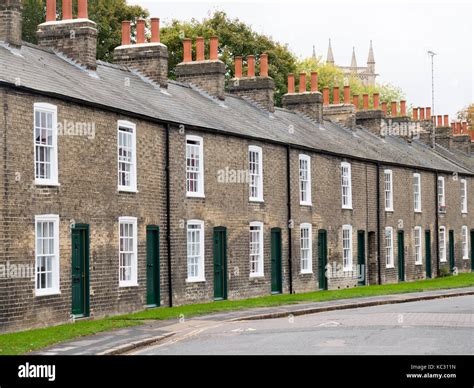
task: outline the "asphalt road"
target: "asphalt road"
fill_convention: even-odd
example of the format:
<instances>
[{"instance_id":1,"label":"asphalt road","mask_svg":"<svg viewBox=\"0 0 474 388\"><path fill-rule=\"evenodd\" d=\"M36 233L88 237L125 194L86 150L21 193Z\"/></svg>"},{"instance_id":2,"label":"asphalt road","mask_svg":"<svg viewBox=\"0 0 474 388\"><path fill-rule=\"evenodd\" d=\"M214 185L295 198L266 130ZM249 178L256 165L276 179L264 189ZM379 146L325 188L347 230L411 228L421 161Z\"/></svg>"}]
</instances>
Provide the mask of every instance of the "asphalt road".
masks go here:
<instances>
[{"instance_id":1,"label":"asphalt road","mask_svg":"<svg viewBox=\"0 0 474 388\"><path fill-rule=\"evenodd\" d=\"M391 355L406 354L410 355L421 354L474 354L474 296L458 297L337 311L277 319L239 322L209 322L197 329L176 336L158 345L140 350L134 353L141 355L280 355L308 354Z\"/></svg>"}]
</instances>

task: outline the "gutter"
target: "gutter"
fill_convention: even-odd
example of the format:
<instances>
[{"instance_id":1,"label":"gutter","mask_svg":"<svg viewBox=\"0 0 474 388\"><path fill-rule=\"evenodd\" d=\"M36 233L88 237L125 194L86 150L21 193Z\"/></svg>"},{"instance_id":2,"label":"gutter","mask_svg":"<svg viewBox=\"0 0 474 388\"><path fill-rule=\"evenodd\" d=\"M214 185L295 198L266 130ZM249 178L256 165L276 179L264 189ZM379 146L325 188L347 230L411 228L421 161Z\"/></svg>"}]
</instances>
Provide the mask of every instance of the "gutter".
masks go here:
<instances>
[{"instance_id":1,"label":"gutter","mask_svg":"<svg viewBox=\"0 0 474 388\"><path fill-rule=\"evenodd\" d=\"M171 216L170 212L171 208L170 183L170 141L169 137L170 133L170 126L168 123L166 127L165 160L166 191L166 233L167 255L168 277L168 287L169 307L173 307L172 281L171 254Z\"/></svg>"},{"instance_id":2,"label":"gutter","mask_svg":"<svg viewBox=\"0 0 474 388\"><path fill-rule=\"evenodd\" d=\"M286 147L289 146L296 149L318 153L324 155L337 157L355 161L360 161L373 164L382 163L387 166L398 167L413 169L414 165L385 161L379 161L362 157L353 156L311 147L306 147L298 144L290 143L264 138L229 132L213 128L202 127L189 124L185 124L188 129L207 133L220 134L225 134L226 136L267 143ZM110 107L110 106L67 96L57 93L42 91L22 86L16 86L4 81L0 81L0 85L10 89L57 99L79 105L86 106L146 121L162 125L180 126L184 123L160 119L122 109ZM419 166L415 167L421 171L436 172L438 171L443 173L452 174L453 170L440 170ZM459 172L463 175L474 177L474 173ZM466 167L462 167L467 171Z\"/></svg>"},{"instance_id":3,"label":"gutter","mask_svg":"<svg viewBox=\"0 0 474 388\"><path fill-rule=\"evenodd\" d=\"M292 253L292 218L291 195L291 166L290 159L291 146L287 144L286 150L287 148L287 156L286 160L287 168L287 198L288 220L288 254L289 276L289 293L293 295L293 288Z\"/></svg>"}]
</instances>

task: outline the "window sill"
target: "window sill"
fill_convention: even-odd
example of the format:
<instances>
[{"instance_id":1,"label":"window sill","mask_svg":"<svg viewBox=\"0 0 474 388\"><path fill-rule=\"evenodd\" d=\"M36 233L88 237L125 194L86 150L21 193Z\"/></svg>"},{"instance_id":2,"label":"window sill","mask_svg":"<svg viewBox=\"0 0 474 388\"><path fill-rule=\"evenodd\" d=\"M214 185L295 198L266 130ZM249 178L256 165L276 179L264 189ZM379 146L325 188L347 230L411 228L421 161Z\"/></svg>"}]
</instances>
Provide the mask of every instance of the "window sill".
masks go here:
<instances>
[{"instance_id":1,"label":"window sill","mask_svg":"<svg viewBox=\"0 0 474 388\"><path fill-rule=\"evenodd\" d=\"M440 260L440 263L447 263L447 259L443 259L445 260Z\"/></svg>"},{"instance_id":2,"label":"window sill","mask_svg":"<svg viewBox=\"0 0 474 388\"><path fill-rule=\"evenodd\" d=\"M300 202L300 206L312 207L312 203L304 202Z\"/></svg>"},{"instance_id":3,"label":"window sill","mask_svg":"<svg viewBox=\"0 0 474 388\"><path fill-rule=\"evenodd\" d=\"M250 279L263 278L264 278L264 274L260 274L260 273L258 274L250 274Z\"/></svg>"},{"instance_id":4,"label":"window sill","mask_svg":"<svg viewBox=\"0 0 474 388\"><path fill-rule=\"evenodd\" d=\"M305 274L313 274L313 273L312 269L311 271L300 271L300 274L304 275Z\"/></svg>"},{"instance_id":5,"label":"window sill","mask_svg":"<svg viewBox=\"0 0 474 388\"><path fill-rule=\"evenodd\" d=\"M61 294L60 290L35 290L35 296L38 297L46 296L61 295Z\"/></svg>"},{"instance_id":6,"label":"window sill","mask_svg":"<svg viewBox=\"0 0 474 388\"><path fill-rule=\"evenodd\" d=\"M469 260L469 257L463 257L462 260Z\"/></svg>"},{"instance_id":7,"label":"window sill","mask_svg":"<svg viewBox=\"0 0 474 388\"><path fill-rule=\"evenodd\" d=\"M463 211L460 213L464 216L468 214L468 212L467 211Z\"/></svg>"},{"instance_id":8,"label":"window sill","mask_svg":"<svg viewBox=\"0 0 474 388\"><path fill-rule=\"evenodd\" d=\"M249 198L249 202L258 203L264 203L264 200L263 199Z\"/></svg>"},{"instance_id":9,"label":"window sill","mask_svg":"<svg viewBox=\"0 0 474 388\"><path fill-rule=\"evenodd\" d=\"M134 287L138 287L138 283L131 282L129 283L119 283L119 287L121 288Z\"/></svg>"},{"instance_id":10,"label":"window sill","mask_svg":"<svg viewBox=\"0 0 474 388\"><path fill-rule=\"evenodd\" d=\"M421 262L417 263L416 261L415 264L417 266L421 266L424 264Z\"/></svg>"},{"instance_id":11,"label":"window sill","mask_svg":"<svg viewBox=\"0 0 474 388\"><path fill-rule=\"evenodd\" d=\"M392 208L387 208L386 207L385 212L394 212L394 209Z\"/></svg>"},{"instance_id":12,"label":"window sill","mask_svg":"<svg viewBox=\"0 0 474 388\"><path fill-rule=\"evenodd\" d=\"M117 192L120 193L124 192L127 193L138 193L138 190L135 188L119 187L118 186Z\"/></svg>"},{"instance_id":13,"label":"window sill","mask_svg":"<svg viewBox=\"0 0 474 388\"><path fill-rule=\"evenodd\" d=\"M353 207L352 206L348 207L349 206L344 207L343 205L342 210L353 210Z\"/></svg>"},{"instance_id":14,"label":"window sill","mask_svg":"<svg viewBox=\"0 0 474 388\"><path fill-rule=\"evenodd\" d=\"M59 187L61 186L59 182L51 181L35 180L35 184L36 186L53 187Z\"/></svg>"},{"instance_id":15,"label":"window sill","mask_svg":"<svg viewBox=\"0 0 474 388\"><path fill-rule=\"evenodd\" d=\"M188 198L205 198L205 195L200 193L187 193L186 196Z\"/></svg>"},{"instance_id":16,"label":"window sill","mask_svg":"<svg viewBox=\"0 0 474 388\"><path fill-rule=\"evenodd\" d=\"M417 214L421 214L423 212L420 210L415 210L414 212Z\"/></svg>"},{"instance_id":17,"label":"window sill","mask_svg":"<svg viewBox=\"0 0 474 388\"><path fill-rule=\"evenodd\" d=\"M386 269L393 269L396 267L393 265L386 265Z\"/></svg>"},{"instance_id":18,"label":"window sill","mask_svg":"<svg viewBox=\"0 0 474 388\"><path fill-rule=\"evenodd\" d=\"M206 282L205 278L187 278L186 281L186 283L204 283Z\"/></svg>"},{"instance_id":19,"label":"window sill","mask_svg":"<svg viewBox=\"0 0 474 388\"><path fill-rule=\"evenodd\" d=\"M353 272L353 268L352 267L350 268L343 268L343 271L346 272Z\"/></svg>"}]
</instances>

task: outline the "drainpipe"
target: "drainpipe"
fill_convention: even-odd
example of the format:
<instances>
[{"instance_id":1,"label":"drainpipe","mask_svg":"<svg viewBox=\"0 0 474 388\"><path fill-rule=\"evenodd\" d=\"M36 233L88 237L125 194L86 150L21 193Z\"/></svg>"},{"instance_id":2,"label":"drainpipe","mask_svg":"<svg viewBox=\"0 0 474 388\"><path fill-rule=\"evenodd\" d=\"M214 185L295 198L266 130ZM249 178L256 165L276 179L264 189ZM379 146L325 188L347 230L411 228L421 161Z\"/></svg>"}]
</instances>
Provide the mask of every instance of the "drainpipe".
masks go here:
<instances>
[{"instance_id":1,"label":"drainpipe","mask_svg":"<svg viewBox=\"0 0 474 388\"><path fill-rule=\"evenodd\" d=\"M439 174L440 173L436 172L435 177L435 192L434 190L435 198L435 232L436 250L435 248L436 256L436 269L437 277L441 276L440 275L440 265L439 261L440 257L439 246L439 213L438 208L439 210L438 193L438 182Z\"/></svg>"},{"instance_id":2,"label":"drainpipe","mask_svg":"<svg viewBox=\"0 0 474 388\"><path fill-rule=\"evenodd\" d=\"M292 268L292 228L290 224L292 219L291 198L291 177L290 162L290 158L291 146L287 145L287 197L288 219L288 254L289 276L289 293L293 295L293 289Z\"/></svg>"},{"instance_id":3,"label":"drainpipe","mask_svg":"<svg viewBox=\"0 0 474 388\"><path fill-rule=\"evenodd\" d=\"M172 263L171 256L171 218L170 211L171 207L170 202L171 201L170 196L170 155L170 124L166 124L166 133L165 156L165 164L166 186L166 234L168 270L168 284L169 306L173 308L172 281L172 271L171 267Z\"/></svg>"},{"instance_id":4,"label":"drainpipe","mask_svg":"<svg viewBox=\"0 0 474 388\"><path fill-rule=\"evenodd\" d=\"M380 201L380 163L377 163L376 166L377 179L376 180L376 200L377 206L376 204L377 221L376 219L377 227L377 267L378 285L382 284L381 267L381 225L380 214L381 210Z\"/></svg>"}]
</instances>

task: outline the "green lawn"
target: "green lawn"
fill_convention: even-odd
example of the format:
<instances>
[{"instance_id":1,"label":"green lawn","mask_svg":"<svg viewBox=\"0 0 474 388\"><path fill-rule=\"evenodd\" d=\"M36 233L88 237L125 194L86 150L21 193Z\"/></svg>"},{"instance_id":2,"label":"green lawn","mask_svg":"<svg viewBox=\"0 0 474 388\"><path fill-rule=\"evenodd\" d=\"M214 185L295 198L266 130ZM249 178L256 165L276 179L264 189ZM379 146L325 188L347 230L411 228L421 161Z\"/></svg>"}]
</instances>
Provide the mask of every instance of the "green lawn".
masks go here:
<instances>
[{"instance_id":1,"label":"green lawn","mask_svg":"<svg viewBox=\"0 0 474 388\"><path fill-rule=\"evenodd\" d=\"M146 310L141 312L96 320L79 321L75 323L15 333L0 335L0 355L13 355L22 354L61 342L88 335L114 329L141 324L145 320L154 320L175 319L181 317L187 318L210 313L260 307L268 307L303 302L320 301L414 292L474 286L474 273L465 273L460 275L413 282L408 282L390 285L377 285L339 290L323 291L289 295L288 294L276 295L233 301L222 301L200 304L182 306L170 308L166 307Z\"/></svg>"}]
</instances>

